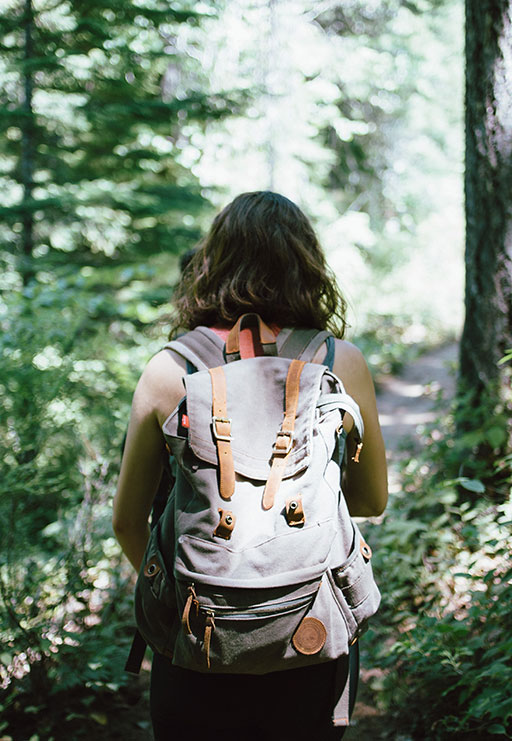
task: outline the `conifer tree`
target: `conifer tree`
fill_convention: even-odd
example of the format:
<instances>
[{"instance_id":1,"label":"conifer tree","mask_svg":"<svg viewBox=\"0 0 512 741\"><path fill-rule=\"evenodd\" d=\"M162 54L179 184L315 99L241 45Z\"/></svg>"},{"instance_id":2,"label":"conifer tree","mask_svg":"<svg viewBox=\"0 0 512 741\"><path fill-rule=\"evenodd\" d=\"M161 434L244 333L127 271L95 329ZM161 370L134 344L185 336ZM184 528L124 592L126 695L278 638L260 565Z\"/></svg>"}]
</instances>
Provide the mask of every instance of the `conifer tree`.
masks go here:
<instances>
[{"instance_id":1,"label":"conifer tree","mask_svg":"<svg viewBox=\"0 0 512 741\"><path fill-rule=\"evenodd\" d=\"M47 0L14 0L0 13L2 78L1 117L6 133L0 154L3 160L2 248L17 255L17 263L25 284L30 281L38 265L57 261L76 264L85 262L102 263L108 257L145 259L156 251L177 251L198 235L189 216L205 205L196 181L178 161L186 127L230 112L227 100L202 92L200 72L194 60L174 47L180 24L198 24L200 15L181 4L160 0L142 4L127 0L97 0L55 3Z\"/></svg>"}]
</instances>

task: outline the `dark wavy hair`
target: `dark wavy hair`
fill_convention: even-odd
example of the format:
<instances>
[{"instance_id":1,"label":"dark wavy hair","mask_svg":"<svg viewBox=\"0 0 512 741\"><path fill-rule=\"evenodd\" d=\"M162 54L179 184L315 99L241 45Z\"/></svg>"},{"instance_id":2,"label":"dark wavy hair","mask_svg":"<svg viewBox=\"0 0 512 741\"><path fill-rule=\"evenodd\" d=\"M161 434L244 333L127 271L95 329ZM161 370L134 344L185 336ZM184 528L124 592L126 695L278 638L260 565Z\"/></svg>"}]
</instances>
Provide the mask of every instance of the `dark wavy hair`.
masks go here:
<instances>
[{"instance_id":1,"label":"dark wavy hair","mask_svg":"<svg viewBox=\"0 0 512 741\"><path fill-rule=\"evenodd\" d=\"M186 266L181 280L174 293L175 326L189 330L199 325L212 326L231 326L242 313L257 312L265 322L281 326L328 329L340 338L344 335L346 303L337 286L335 277L327 266L323 252L309 220L297 206L284 196L268 191L258 191L239 195L216 216L209 231Z\"/></svg>"}]
</instances>

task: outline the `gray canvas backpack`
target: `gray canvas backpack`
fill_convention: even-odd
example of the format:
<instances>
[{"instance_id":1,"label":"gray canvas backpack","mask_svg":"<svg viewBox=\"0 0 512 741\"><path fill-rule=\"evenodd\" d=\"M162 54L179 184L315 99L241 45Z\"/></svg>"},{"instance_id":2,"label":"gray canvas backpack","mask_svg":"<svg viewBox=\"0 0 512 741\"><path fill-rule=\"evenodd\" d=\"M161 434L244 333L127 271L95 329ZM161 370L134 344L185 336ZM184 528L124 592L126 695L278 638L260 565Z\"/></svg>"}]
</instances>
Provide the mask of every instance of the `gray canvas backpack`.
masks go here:
<instances>
[{"instance_id":1,"label":"gray canvas backpack","mask_svg":"<svg viewBox=\"0 0 512 741\"><path fill-rule=\"evenodd\" d=\"M379 606L380 595L372 574L371 551L349 514L340 486L346 436L342 423L346 411L353 417L358 443L356 458L362 448L363 424L357 403L345 392L342 383L326 365L310 362L330 333L305 330L282 330L277 339L256 314L246 314L233 326L226 344L210 329L201 326L166 346L183 357L194 371L184 377L184 398L163 424L163 432L175 465L175 483L164 511L152 532L136 586L135 610L138 629L152 649L170 658L176 665L201 672L262 674L336 659L347 653ZM239 339L241 329L248 324L257 328L264 355L240 360ZM335 725L348 725L348 681L340 695L334 718Z\"/></svg>"}]
</instances>

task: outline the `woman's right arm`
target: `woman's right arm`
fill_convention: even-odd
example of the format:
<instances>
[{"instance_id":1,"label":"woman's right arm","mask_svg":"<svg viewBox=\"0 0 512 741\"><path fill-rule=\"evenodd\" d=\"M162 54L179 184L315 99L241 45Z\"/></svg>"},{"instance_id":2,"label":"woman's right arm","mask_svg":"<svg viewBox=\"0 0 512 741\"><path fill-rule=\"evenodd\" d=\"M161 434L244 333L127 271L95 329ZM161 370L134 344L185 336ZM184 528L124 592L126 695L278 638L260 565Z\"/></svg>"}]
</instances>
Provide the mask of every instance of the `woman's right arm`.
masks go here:
<instances>
[{"instance_id":1,"label":"woman's right arm","mask_svg":"<svg viewBox=\"0 0 512 741\"><path fill-rule=\"evenodd\" d=\"M161 351L150 360L137 384L133 399L130 420L113 507L113 529L123 551L138 572L142 561L149 535L148 521L153 501L162 473L165 451L165 444L161 426L166 417L176 406L184 394L182 379L185 372L167 351Z\"/></svg>"}]
</instances>

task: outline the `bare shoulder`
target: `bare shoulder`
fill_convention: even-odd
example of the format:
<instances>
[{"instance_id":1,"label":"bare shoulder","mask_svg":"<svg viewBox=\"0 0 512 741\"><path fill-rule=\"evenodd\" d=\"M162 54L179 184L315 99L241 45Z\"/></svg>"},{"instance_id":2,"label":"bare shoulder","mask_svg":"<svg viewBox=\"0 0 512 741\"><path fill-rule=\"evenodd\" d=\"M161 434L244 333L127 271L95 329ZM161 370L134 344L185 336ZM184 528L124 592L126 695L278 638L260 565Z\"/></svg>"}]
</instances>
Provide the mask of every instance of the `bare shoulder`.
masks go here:
<instances>
[{"instance_id":1,"label":"bare shoulder","mask_svg":"<svg viewBox=\"0 0 512 741\"><path fill-rule=\"evenodd\" d=\"M337 339L335 342L335 360L333 369L335 373L342 381L348 393L356 394L366 391L369 387L373 389L373 383L367 363L361 351L351 342Z\"/></svg>"},{"instance_id":2,"label":"bare shoulder","mask_svg":"<svg viewBox=\"0 0 512 741\"><path fill-rule=\"evenodd\" d=\"M335 339L335 350L336 362L341 364L348 369L351 369L356 371L362 368L367 368L367 363L362 353L358 347L352 343L346 340Z\"/></svg>"},{"instance_id":3,"label":"bare shoulder","mask_svg":"<svg viewBox=\"0 0 512 741\"><path fill-rule=\"evenodd\" d=\"M153 356L147 364L140 378L135 391L134 402L148 413L155 414L160 425L161 425L183 397L185 392L183 378L186 374L185 361L168 350L164 349Z\"/></svg>"}]
</instances>

